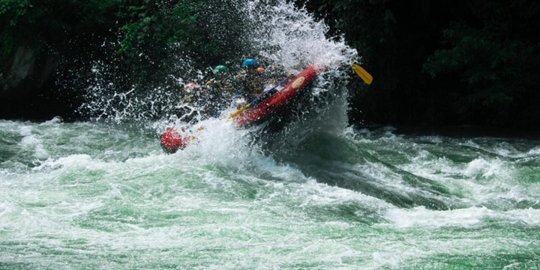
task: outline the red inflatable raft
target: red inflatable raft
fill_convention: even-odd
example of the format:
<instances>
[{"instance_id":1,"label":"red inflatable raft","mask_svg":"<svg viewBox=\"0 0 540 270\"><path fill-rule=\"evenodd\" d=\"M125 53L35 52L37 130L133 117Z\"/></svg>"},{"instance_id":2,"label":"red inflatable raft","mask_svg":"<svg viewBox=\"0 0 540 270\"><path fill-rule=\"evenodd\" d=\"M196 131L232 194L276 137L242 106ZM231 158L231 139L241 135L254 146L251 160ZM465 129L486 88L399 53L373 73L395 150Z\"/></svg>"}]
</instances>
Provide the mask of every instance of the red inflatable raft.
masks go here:
<instances>
[{"instance_id":1,"label":"red inflatable raft","mask_svg":"<svg viewBox=\"0 0 540 270\"><path fill-rule=\"evenodd\" d=\"M288 83L284 88L271 96L254 107L246 109L233 117L233 119L238 126L242 127L250 125L264 120L277 110L288 103L290 101L303 89L313 81L321 70L314 65L312 65L305 69Z\"/></svg>"},{"instance_id":2,"label":"red inflatable raft","mask_svg":"<svg viewBox=\"0 0 540 270\"><path fill-rule=\"evenodd\" d=\"M168 152L169 153L173 153L180 149L180 150L184 149L188 145L192 138L189 136L185 136L183 135L173 128L167 128L166 131L161 134L160 139L160 143L164 151Z\"/></svg>"},{"instance_id":3,"label":"red inflatable raft","mask_svg":"<svg viewBox=\"0 0 540 270\"><path fill-rule=\"evenodd\" d=\"M321 70L314 65L313 65L306 68L295 77L283 88L269 97L263 100L253 107L243 108L230 116L239 127L244 127L265 121L268 118L279 109L288 104L297 96L299 92L306 88L316 77ZM188 135L183 135L173 128L169 128L161 134L160 139L161 145L166 152L173 153L180 149L181 150L188 146L188 145L195 137ZM185 130L182 131L186 134Z\"/></svg>"}]
</instances>

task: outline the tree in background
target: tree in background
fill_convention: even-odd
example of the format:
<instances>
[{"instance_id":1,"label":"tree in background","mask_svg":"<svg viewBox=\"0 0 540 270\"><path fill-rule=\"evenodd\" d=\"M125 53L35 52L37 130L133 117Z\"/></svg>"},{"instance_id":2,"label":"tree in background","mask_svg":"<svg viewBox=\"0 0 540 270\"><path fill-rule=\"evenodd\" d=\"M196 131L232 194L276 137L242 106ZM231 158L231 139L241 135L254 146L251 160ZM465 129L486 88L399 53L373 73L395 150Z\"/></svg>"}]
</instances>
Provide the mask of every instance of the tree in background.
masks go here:
<instances>
[{"instance_id":1,"label":"tree in background","mask_svg":"<svg viewBox=\"0 0 540 270\"><path fill-rule=\"evenodd\" d=\"M360 52L367 68L377 77L373 91L353 92L351 115L354 121L383 124L398 124L460 125L465 124L533 128L540 128L540 111L534 102L538 97L536 89L540 87L538 76L540 54L538 40L540 33L535 29L540 17L538 3L530 0L472 1L431 1L423 0L409 1L387 0L313 0L297 2L325 18L336 32L344 33L348 42Z\"/></svg>"},{"instance_id":2,"label":"tree in background","mask_svg":"<svg viewBox=\"0 0 540 270\"><path fill-rule=\"evenodd\" d=\"M0 117L9 117L29 115L29 117L50 117L46 114L71 114L80 102L80 91L91 77L96 63L107 66L107 77L118 91L136 88L142 91L169 84L168 75L184 71L178 61L188 61L191 68L196 69L219 63L232 57L238 57L247 49L241 38L244 30L242 16L238 16L238 3L234 1L204 0L92 0L88 1L70 0L38 1L22 0L0 0L0 54Z\"/></svg>"},{"instance_id":3,"label":"tree in background","mask_svg":"<svg viewBox=\"0 0 540 270\"><path fill-rule=\"evenodd\" d=\"M0 116L7 117L39 117L47 112L54 115L65 113L69 106L76 99L72 93L60 93L54 91L58 70L70 70L79 65L84 59L97 58L102 56L100 48L104 38L111 35L116 23L115 16L119 2L112 0L63 1L0 0L0 61Z\"/></svg>"},{"instance_id":4,"label":"tree in background","mask_svg":"<svg viewBox=\"0 0 540 270\"><path fill-rule=\"evenodd\" d=\"M435 79L449 77L456 81L458 88L452 89L454 95L448 105L457 116L459 122L469 122L500 126L519 126L540 128L540 108L536 101L540 100L540 94L537 90L540 86L540 32L533 26L540 24L540 5L535 1L510 1L470 1L464 6L469 13L460 20L453 20L443 32L443 45L432 54L424 64L423 69Z\"/></svg>"},{"instance_id":5,"label":"tree in background","mask_svg":"<svg viewBox=\"0 0 540 270\"><path fill-rule=\"evenodd\" d=\"M540 19L540 5L534 0L481 0L465 1L443 0L438 1L420 0L295 0L328 21L334 36L343 33L350 45L358 49L365 66L376 78L372 91L352 91L350 116L353 122L402 125L406 124L451 125L469 124L514 127L540 128L540 107L534 102L539 99L540 34L536 26ZM52 1L0 0L0 118L29 115L47 117L51 114L70 114L80 101L80 90L92 74L96 62L108 67L108 78L119 91L136 88L143 92L158 86L173 87L169 75L190 72L185 68L200 69L240 57L251 50L242 37L251 29L239 12L244 1L198 0L56 0ZM81 83L72 85L73 78L78 78Z\"/></svg>"},{"instance_id":6,"label":"tree in background","mask_svg":"<svg viewBox=\"0 0 540 270\"><path fill-rule=\"evenodd\" d=\"M195 0L186 0L172 1L138 1L129 5L121 11L119 17L129 19L120 29L120 41L116 56L120 57L120 62L129 64L129 70L123 70L131 74L130 79L136 78L139 83L147 85L156 85L170 74L181 72L186 72L186 70L178 70L177 62L190 60L189 69L203 69L209 66L218 64L235 57L239 57L247 46L241 38L245 24L239 15L240 3L233 1L225 1L213 0L209 1Z\"/></svg>"}]
</instances>

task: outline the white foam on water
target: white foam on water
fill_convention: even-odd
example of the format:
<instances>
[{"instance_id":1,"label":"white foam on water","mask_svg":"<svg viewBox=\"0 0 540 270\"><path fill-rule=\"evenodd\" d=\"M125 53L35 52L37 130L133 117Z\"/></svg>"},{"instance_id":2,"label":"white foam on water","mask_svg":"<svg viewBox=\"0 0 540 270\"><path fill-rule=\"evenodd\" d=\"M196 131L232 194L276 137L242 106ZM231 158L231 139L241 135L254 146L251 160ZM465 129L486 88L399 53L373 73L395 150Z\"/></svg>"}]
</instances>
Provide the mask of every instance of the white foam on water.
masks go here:
<instances>
[{"instance_id":1,"label":"white foam on water","mask_svg":"<svg viewBox=\"0 0 540 270\"><path fill-rule=\"evenodd\" d=\"M508 205L522 201L534 202L539 200L535 192L539 189L532 184L524 186L520 178L522 173L531 173L522 169L520 163L524 160L516 160L514 156L522 154L515 153L510 157L499 156L484 154L488 152L494 152L498 145L488 147L472 141L464 143L468 146L474 145L473 149L484 149L480 151L462 152L465 158L455 159L450 152L447 157L439 148L450 147L456 144L451 140L446 140L447 146L438 144L434 146L429 144L425 145L421 144L412 145L408 142L402 142L406 145L403 149L397 150L396 154L401 155L404 150L410 148L414 151L409 153L410 159L405 163L397 166L402 169L413 174L436 182L445 187L452 198L462 206L484 206L490 208L499 208L506 209ZM530 156L526 160L535 158ZM458 142L458 146L463 144Z\"/></svg>"},{"instance_id":2,"label":"white foam on water","mask_svg":"<svg viewBox=\"0 0 540 270\"><path fill-rule=\"evenodd\" d=\"M416 207L411 209L402 209L396 208L388 210L385 216L396 228L404 229L409 228L433 228L450 227L469 228L477 226L482 226L494 220L503 223L511 224L516 223L521 223L530 226L540 226L540 209L517 209L505 211L497 211L482 207L477 207L440 211L427 209L424 207Z\"/></svg>"},{"instance_id":3,"label":"white foam on water","mask_svg":"<svg viewBox=\"0 0 540 270\"><path fill-rule=\"evenodd\" d=\"M528 156L536 156L536 157L540 156L540 146L536 146L538 147L535 147L529 150L526 154Z\"/></svg>"},{"instance_id":4,"label":"white foam on water","mask_svg":"<svg viewBox=\"0 0 540 270\"><path fill-rule=\"evenodd\" d=\"M19 128L19 133L22 137L20 144L21 148L28 151L31 151L34 157L39 160L43 160L49 158L49 153L45 148L39 135L35 133L34 127L25 125Z\"/></svg>"},{"instance_id":5,"label":"white foam on water","mask_svg":"<svg viewBox=\"0 0 540 270\"><path fill-rule=\"evenodd\" d=\"M319 183L314 180L311 180L294 191L295 193L291 196L302 198L302 206L312 205L320 206L329 205L341 205L345 203L349 203L367 206L378 211L382 211L392 207L391 204L377 198L366 195L352 190L331 186L321 183Z\"/></svg>"},{"instance_id":6,"label":"white foam on water","mask_svg":"<svg viewBox=\"0 0 540 270\"><path fill-rule=\"evenodd\" d=\"M198 134L200 140L184 150L172 155L154 151L143 156L104 160L89 154L67 154L58 158L49 158L28 173L0 179L0 233L43 252L67 250L77 253L75 257L109 254L136 254L148 262L154 262L168 249L172 257L188 260L194 254L205 254L209 256L195 259L211 268L268 265L284 268L296 268L298 261L335 269L362 268L366 269L399 268L411 262L443 254L462 256L492 254L504 246L527 250L527 240L509 238L489 239L465 239L466 235L455 239L439 238L440 230L455 228L483 228L495 224L534 228L539 226L540 214L538 209L495 210L484 207L473 207L443 211L431 210L421 207L401 209L380 199L351 190L320 183L289 164L282 164L258 149L248 134L250 130L236 129L227 119L210 119L200 123L206 128ZM378 162L357 167L393 190L415 192L402 182L391 182L401 177ZM419 165L420 161L435 160L421 167L445 167L449 174L461 171L461 181L473 182L462 173L469 163L454 163L447 159L433 159L427 152L411 163ZM494 171L479 163L478 170L473 174L480 178L477 185L496 183L496 173L483 177L484 172ZM376 215L369 225L355 220L366 220L365 213ZM348 217L339 216L342 208L352 209ZM433 235L433 239L410 232L418 231ZM256 258L258 263L244 259L226 260L245 257ZM149 138L143 143L154 144L156 138ZM81 241L78 246L70 246L69 241ZM407 143L402 137L395 145ZM60 255L54 262L66 259ZM78 128L66 125L65 129ZM39 255L36 260L43 263Z\"/></svg>"},{"instance_id":7,"label":"white foam on water","mask_svg":"<svg viewBox=\"0 0 540 270\"><path fill-rule=\"evenodd\" d=\"M468 163L466 167L463 172L465 176L475 179L489 179L495 177L505 179L511 179L511 174L510 176L511 171L506 168L504 162L498 159L488 161L483 158L478 158Z\"/></svg>"}]
</instances>

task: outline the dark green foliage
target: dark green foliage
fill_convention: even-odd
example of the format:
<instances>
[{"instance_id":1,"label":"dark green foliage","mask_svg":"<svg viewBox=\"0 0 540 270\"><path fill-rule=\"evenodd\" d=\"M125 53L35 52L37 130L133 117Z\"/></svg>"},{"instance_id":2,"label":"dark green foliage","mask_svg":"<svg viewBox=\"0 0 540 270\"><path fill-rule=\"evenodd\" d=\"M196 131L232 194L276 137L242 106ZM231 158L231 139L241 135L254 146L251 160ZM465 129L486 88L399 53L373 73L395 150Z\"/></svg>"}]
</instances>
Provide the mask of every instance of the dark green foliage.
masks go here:
<instances>
[{"instance_id":1,"label":"dark green foliage","mask_svg":"<svg viewBox=\"0 0 540 270\"><path fill-rule=\"evenodd\" d=\"M144 92L154 88L171 86L171 74L183 73L182 68L201 69L241 56L249 47L240 40L245 27L239 12L241 3L236 1L170 0L91 0L87 1L73 0L34 1L28 0L0 0L0 82L9 81L17 67L13 67L17 51L21 48L29 48L36 58L30 63L36 63L25 82L16 86L36 96L49 97L53 99L62 99L64 103L73 103L75 108L82 90L88 87L89 78L96 76L92 71L92 66L107 66L106 74L100 79L109 81L115 85L115 90L120 92L134 88ZM56 68L45 84L44 89L37 89L35 78L42 78L41 71L46 69L43 63ZM17 103L27 104L28 97L19 95L19 90L7 89L6 96L18 101L9 106L20 107ZM39 100L40 104L51 101ZM0 111L0 118L3 114L6 109ZM27 111L21 108L17 111Z\"/></svg>"},{"instance_id":2,"label":"dark green foliage","mask_svg":"<svg viewBox=\"0 0 540 270\"><path fill-rule=\"evenodd\" d=\"M237 13L238 5L231 1L225 3L221 1L183 0L176 1L168 0L153 1L147 0L97 0L85 1L65 0L43 1L0 0L0 22L3 26L0 33L2 47L1 56L4 63L13 56L16 48L20 46L43 47L60 51L86 51L101 55L110 48L102 46L106 40L114 44L113 49L117 54L132 61L142 53L146 55L143 60L156 62L168 58L172 50L179 51L205 62L218 62L230 56L232 50L238 52L243 44L231 37L234 31L235 36L240 36L243 30L241 18ZM212 39L212 35L224 39Z\"/></svg>"},{"instance_id":3,"label":"dark green foliage","mask_svg":"<svg viewBox=\"0 0 540 270\"><path fill-rule=\"evenodd\" d=\"M540 34L536 27L540 22L540 5L533 0L463 1L439 1L415 0L409 1L387 0L311 0L298 1L328 20L335 31L344 33L351 45L357 48L367 69L373 73L375 82L371 91L353 92L351 115L355 121L384 124L399 124L460 125L467 124L540 129L540 107L535 103L539 100Z\"/></svg>"},{"instance_id":4,"label":"dark green foliage","mask_svg":"<svg viewBox=\"0 0 540 270\"><path fill-rule=\"evenodd\" d=\"M145 48L154 46L162 50L168 46L172 46L176 41L179 46L185 47L188 43L189 37L195 35L194 25L197 18L197 11L200 4L193 1L183 1L183 3L172 6L163 1L142 1L139 3L129 5L123 9L119 15L121 17L127 18L128 22L121 27L121 35L119 53L124 54L136 54Z\"/></svg>"},{"instance_id":5,"label":"dark green foliage","mask_svg":"<svg viewBox=\"0 0 540 270\"><path fill-rule=\"evenodd\" d=\"M130 67L120 71L137 84L156 87L170 74L184 73L183 67L178 65L179 61L191 60L189 69L203 69L209 66L218 64L238 56L245 47L240 38L244 29L244 23L238 15L239 7L232 1L225 3L219 0L207 1L198 0L160 1L145 1L132 1L120 10L118 17L126 19L126 23L120 27L120 40L115 58L120 57L119 66Z\"/></svg>"},{"instance_id":6,"label":"dark green foliage","mask_svg":"<svg viewBox=\"0 0 540 270\"><path fill-rule=\"evenodd\" d=\"M28 1L6 0L2 0L0 3L0 25L2 25L0 32L0 61L2 64L2 71L8 66L10 58L13 56L23 34L17 31L17 26L35 22L35 18L25 18L28 12L29 6Z\"/></svg>"},{"instance_id":7,"label":"dark green foliage","mask_svg":"<svg viewBox=\"0 0 540 270\"><path fill-rule=\"evenodd\" d=\"M474 24L461 22L452 22L448 28L443 31L443 39L448 48L436 50L428 59L424 65L424 70L436 79L445 74L455 74L455 80L459 81L460 89L454 90L460 95L452 102L452 106L456 108L456 113L462 120L471 119L493 125L501 125L508 126L516 124L525 124L540 127L540 110L536 102L539 96L536 90L540 85L539 75L540 65L540 48L539 37L530 32L532 25L537 25L540 6L535 2L525 1L496 1L492 2L473 2L469 7L478 23Z\"/></svg>"},{"instance_id":8,"label":"dark green foliage","mask_svg":"<svg viewBox=\"0 0 540 270\"><path fill-rule=\"evenodd\" d=\"M537 103L540 98L540 32L536 26L540 24L540 4L532 0L478 0L466 1L444 0L297 0L297 5L302 5L328 22L332 30L331 35L344 34L348 43L359 50L364 66L376 77L370 91L358 91L359 82L354 83L351 100L351 118L353 122L405 125L459 125L468 124L539 129L540 125L540 107ZM92 64L97 61L110 67L108 77L118 90L135 88L143 90L168 85L169 75L188 72L185 68L202 69L239 58L250 51L250 46L242 38L251 28L242 18L242 1L202 0L61 0L43 1L21 0L0 0L0 83L11 67L15 55L20 48L30 48L38 59L35 63L42 63L52 59L58 62L57 71L48 81L61 80L61 85L71 86L63 79L80 78L84 82ZM70 90L65 95L73 97L80 93ZM53 95L42 90L39 95ZM50 83L42 87L57 88Z\"/></svg>"},{"instance_id":9,"label":"dark green foliage","mask_svg":"<svg viewBox=\"0 0 540 270\"><path fill-rule=\"evenodd\" d=\"M114 17L115 9L121 1L107 0L73 1L47 1L13 0L0 0L0 24L3 25L0 33L2 40L11 40L13 47L20 46L28 46L37 47L45 45L50 46L62 46L67 47L69 42L75 41L77 36L100 33L114 25ZM10 55L9 47L2 47L2 53L6 56Z\"/></svg>"}]
</instances>

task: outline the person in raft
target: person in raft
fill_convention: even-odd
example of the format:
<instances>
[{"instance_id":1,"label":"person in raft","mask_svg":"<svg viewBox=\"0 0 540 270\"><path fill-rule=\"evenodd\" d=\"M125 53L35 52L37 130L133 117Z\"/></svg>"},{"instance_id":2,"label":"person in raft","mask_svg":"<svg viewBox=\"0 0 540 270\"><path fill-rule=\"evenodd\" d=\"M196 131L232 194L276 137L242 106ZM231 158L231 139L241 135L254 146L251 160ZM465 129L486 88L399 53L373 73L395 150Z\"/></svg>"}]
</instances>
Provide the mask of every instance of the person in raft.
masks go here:
<instances>
[{"instance_id":1,"label":"person in raft","mask_svg":"<svg viewBox=\"0 0 540 270\"><path fill-rule=\"evenodd\" d=\"M213 77L205 82L205 87L209 90L207 94L210 105L218 110L224 109L223 106L227 106L231 100L233 106L238 108L246 104L246 100L251 100L260 95L263 89L263 80L264 68L258 64L258 61L253 58L248 58L243 60L240 70L234 75L229 72L229 68L225 65L221 64L216 66L212 71Z\"/></svg>"},{"instance_id":2,"label":"person in raft","mask_svg":"<svg viewBox=\"0 0 540 270\"><path fill-rule=\"evenodd\" d=\"M243 88L241 92L246 99L245 100L249 101L249 106L253 107L282 89L289 81L293 77L292 74L283 75L287 73L276 65L271 65L266 68L258 63L257 59L251 58L246 58L242 64L242 69L237 76ZM248 104L244 100L244 104L238 104L237 108L243 107Z\"/></svg>"},{"instance_id":3,"label":"person in raft","mask_svg":"<svg viewBox=\"0 0 540 270\"><path fill-rule=\"evenodd\" d=\"M263 81L264 67L260 66L257 60L253 58L247 58L243 60L241 66L241 70L236 74L235 79L239 84L238 86L239 88L237 94L241 95L247 100L251 100L256 97L262 92L263 88Z\"/></svg>"},{"instance_id":4,"label":"person in raft","mask_svg":"<svg viewBox=\"0 0 540 270\"><path fill-rule=\"evenodd\" d=\"M215 112L223 110L228 103L227 101L232 101L231 105L238 109L244 106L249 102L252 106L269 97L282 88L289 81L289 76L284 76L284 71L273 65L266 68L262 65L254 58L245 58L242 62L240 70L233 77L226 65L218 65L213 70L214 77L206 82L204 87L208 89L208 99Z\"/></svg>"},{"instance_id":5,"label":"person in raft","mask_svg":"<svg viewBox=\"0 0 540 270\"><path fill-rule=\"evenodd\" d=\"M247 58L243 60L240 72L236 75L235 79L240 82L241 89L237 95L245 98L241 104L237 102L236 107L239 108L245 106L249 102L251 106L255 105L261 102L283 88L283 87L288 81L288 76L284 76L285 72L276 65L271 65L266 68L253 58Z\"/></svg>"},{"instance_id":6,"label":"person in raft","mask_svg":"<svg viewBox=\"0 0 540 270\"><path fill-rule=\"evenodd\" d=\"M228 102L233 98L236 86L236 84L233 79L229 71L229 69L226 65L220 64L215 67L212 71L213 78L210 79L205 82L205 87L208 89L207 106L211 108L212 116L217 116L224 109L228 106Z\"/></svg>"}]
</instances>

